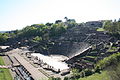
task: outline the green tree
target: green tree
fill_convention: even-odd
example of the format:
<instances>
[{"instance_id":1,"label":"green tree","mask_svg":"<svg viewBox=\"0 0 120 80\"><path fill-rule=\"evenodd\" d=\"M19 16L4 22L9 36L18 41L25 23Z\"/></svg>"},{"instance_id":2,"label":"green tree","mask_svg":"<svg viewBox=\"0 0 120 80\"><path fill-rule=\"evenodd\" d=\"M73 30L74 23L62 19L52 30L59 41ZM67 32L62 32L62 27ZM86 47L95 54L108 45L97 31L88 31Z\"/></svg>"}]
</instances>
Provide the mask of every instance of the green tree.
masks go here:
<instances>
[{"instance_id":1,"label":"green tree","mask_svg":"<svg viewBox=\"0 0 120 80\"><path fill-rule=\"evenodd\" d=\"M0 33L0 44L4 44L7 40L9 37L8 38L8 33Z\"/></svg>"},{"instance_id":2,"label":"green tree","mask_svg":"<svg viewBox=\"0 0 120 80\"><path fill-rule=\"evenodd\" d=\"M106 21L104 24L103 28L107 31L112 34L120 34L120 22L118 21L119 22L115 21L115 22L110 21Z\"/></svg>"},{"instance_id":3,"label":"green tree","mask_svg":"<svg viewBox=\"0 0 120 80\"><path fill-rule=\"evenodd\" d=\"M34 37L32 41L34 42L38 42L42 41L42 37L37 36L35 37Z\"/></svg>"}]
</instances>

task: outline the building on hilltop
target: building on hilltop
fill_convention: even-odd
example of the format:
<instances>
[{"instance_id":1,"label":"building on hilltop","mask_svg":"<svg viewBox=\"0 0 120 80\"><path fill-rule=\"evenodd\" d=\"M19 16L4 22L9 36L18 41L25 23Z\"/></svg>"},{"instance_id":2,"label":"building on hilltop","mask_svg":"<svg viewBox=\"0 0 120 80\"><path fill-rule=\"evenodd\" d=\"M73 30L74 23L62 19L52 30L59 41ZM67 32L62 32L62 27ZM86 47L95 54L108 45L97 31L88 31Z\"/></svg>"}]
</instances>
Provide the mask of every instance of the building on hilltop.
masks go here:
<instances>
[{"instance_id":1,"label":"building on hilltop","mask_svg":"<svg viewBox=\"0 0 120 80\"><path fill-rule=\"evenodd\" d=\"M103 23L104 22L98 21L89 21L85 23L85 26L88 27L102 27Z\"/></svg>"}]
</instances>

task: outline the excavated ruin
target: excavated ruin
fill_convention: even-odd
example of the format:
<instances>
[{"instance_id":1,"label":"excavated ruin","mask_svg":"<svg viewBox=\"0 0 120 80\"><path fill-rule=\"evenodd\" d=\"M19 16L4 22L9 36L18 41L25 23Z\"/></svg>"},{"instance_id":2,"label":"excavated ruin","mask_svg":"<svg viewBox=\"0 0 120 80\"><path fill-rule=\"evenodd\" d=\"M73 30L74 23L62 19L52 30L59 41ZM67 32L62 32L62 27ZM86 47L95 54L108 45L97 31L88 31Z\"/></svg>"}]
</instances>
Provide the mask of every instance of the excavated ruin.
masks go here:
<instances>
[{"instance_id":1,"label":"excavated ruin","mask_svg":"<svg viewBox=\"0 0 120 80\"><path fill-rule=\"evenodd\" d=\"M21 44L16 45L12 45L13 47L22 45L27 44L29 46L29 50L46 55L63 55L69 58L66 62L67 63L68 63L70 67L76 67L80 69L81 67L81 69L89 67L93 67L94 62L95 62L103 58L104 55L101 55L101 53L106 53L107 49L105 46L107 44L109 44L109 42L112 42L116 39L114 39L110 36L104 32L99 32L95 30L98 28L94 27L77 26L74 27L69 29L64 33L60 36L50 38L49 41L44 41L40 43L34 44L28 43L30 42L25 42L25 40L22 40ZM20 42L15 42L18 43Z\"/></svg>"}]
</instances>

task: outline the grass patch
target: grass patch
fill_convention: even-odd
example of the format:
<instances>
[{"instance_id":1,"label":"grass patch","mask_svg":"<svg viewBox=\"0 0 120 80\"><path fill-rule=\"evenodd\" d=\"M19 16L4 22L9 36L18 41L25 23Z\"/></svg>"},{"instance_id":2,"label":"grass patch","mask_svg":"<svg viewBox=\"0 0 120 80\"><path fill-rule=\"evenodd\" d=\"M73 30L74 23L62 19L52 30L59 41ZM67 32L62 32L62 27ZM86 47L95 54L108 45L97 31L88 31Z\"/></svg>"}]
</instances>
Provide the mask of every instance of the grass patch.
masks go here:
<instances>
[{"instance_id":1,"label":"grass patch","mask_svg":"<svg viewBox=\"0 0 120 80\"><path fill-rule=\"evenodd\" d=\"M0 69L0 80L13 80L11 75L8 69Z\"/></svg>"},{"instance_id":2,"label":"grass patch","mask_svg":"<svg viewBox=\"0 0 120 80\"><path fill-rule=\"evenodd\" d=\"M96 58L98 56L85 56L91 58Z\"/></svg>"},{"instance_id":3,"label":"grass patch","mask_svg":"<svg viewBox=\"0 0 120 80\"><path fill-rule=\"evenodd\" d=\"M106 68L107 72L111 79L109 80L120 80L120 63L118 62L117 61L115 65L112 65Z\"/></svg>"},{"instance_id":4,"label":"grass patch","mask_svg":"<svg viewBox=\"0 0 120 80\"><path fill-rule=\"evenodd\" d=\"M110 80L110 78L107 74L107 71L102 71L101 74L97 73L94 74L90 76L83 78L78 79L80 80Z\"/></svg>"},{"instance_id":5,"label":"grass patch","mask_svg":"<svg viewBox=\"0 0 120 80\"><path fill-rule=\"evenodd\" d=\"M106 31L102 28L98 28L97 31Z\"/></svg>"},{"instance_id":6,"label":"grass patch","mask_svg":"<svg viewBox=\"0 0 120 80\"><path fill-rule=\"evenodd\" d=\"M0 57L0 65L5 65L3 60L1 56Z\"/></svg>"},{"instance_id":7,"label":"grass patch","mask_svg":"<svg viewBox=\"0 0 120 80\"><path fill-rule=\"evenodd\" d=\"M94 62L87 60L83 60L84 62L94 64Z\"/></svg>"},{"instance_id":8,"label":"grass patch","mask_svg":"<svg viewBox=\"0 0 120 80\"><path fill-rule=\"evenodd\" d=\"M13 79L9 71L9 69L4 69L0 68L0 80L13 80ZM1 56L0 57L0 65L5 65L5 64Z\"/></svg>"},{"instance_id":9,"label":"grass patch","mask_svg":"<svg viewBox=\"0 0 120 80\"><path fill-rule=\"evenodd\" d=\"M107 51L108 52L113 52L118 50L118 48L116 47L110 47L112 48Z\"/></svg>"}]
</instances>

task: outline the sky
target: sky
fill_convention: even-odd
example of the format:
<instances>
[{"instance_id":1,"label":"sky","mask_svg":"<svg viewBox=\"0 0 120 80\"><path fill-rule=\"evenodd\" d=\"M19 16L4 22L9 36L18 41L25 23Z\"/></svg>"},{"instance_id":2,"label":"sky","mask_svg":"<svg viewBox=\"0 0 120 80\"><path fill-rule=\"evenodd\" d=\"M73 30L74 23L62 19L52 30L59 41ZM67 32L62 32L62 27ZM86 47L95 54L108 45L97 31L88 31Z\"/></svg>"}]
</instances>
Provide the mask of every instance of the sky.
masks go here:
<instances>
[{"instance_id":1,"label":"sky","mask_svg":"<svg viewBox=\"0 0 120 80\"><path fill-rule=\"evenodd\" d=\"M35 24L39 24L44 23L44 24L48 22L53 22L53 23L57 20L63 20L64 22L64 17L68 17L70 19L75 19L78 23L90 21L104 20L119 19L120 17L120 0L0 0L0 31L4 31L20 29L29 25Z\"/></svg>"}]
</instances>

